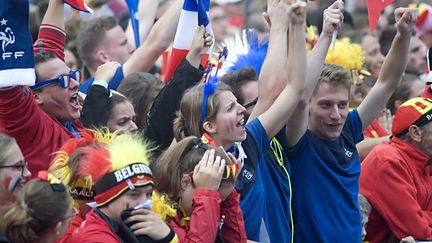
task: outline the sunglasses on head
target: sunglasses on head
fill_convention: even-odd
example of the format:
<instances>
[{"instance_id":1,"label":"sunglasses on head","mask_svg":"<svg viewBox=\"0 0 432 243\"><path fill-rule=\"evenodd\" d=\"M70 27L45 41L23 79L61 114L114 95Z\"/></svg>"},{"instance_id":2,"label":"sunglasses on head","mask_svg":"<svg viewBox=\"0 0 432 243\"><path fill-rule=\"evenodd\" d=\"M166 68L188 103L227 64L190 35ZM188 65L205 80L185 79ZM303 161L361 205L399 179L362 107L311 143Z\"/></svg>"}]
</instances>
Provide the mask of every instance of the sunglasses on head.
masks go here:
<instances>
[{"instance_id":1,"label":"sunglasses on head","mask_svg":"<svg viewBox=\"0 0 432 243\"><path fill-rule=\"evenodd\" d=\"M72 71L68 74L63 74L55 78L38 82L33 86L29 88L34 91L43 87L47 86L51 84L57 84L64 89L69 87L71 81L73 80L79 83L80 83L81 79L81 74L80 70L76 70Z\"/></svg>"}]
</instances>

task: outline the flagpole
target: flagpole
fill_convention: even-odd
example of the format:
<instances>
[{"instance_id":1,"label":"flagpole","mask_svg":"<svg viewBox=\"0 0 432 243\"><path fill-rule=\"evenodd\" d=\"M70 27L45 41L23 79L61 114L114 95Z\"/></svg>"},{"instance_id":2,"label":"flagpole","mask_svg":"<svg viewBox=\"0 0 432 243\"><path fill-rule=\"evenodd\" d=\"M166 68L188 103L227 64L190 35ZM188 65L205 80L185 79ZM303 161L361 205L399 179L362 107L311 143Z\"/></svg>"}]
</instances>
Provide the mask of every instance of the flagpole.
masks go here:
<instances>
[{"instance_id":1,"label":"flagpole","mask_svg":"<svg viewBox=\"0 0 432 243\"><path fill-rule=\"evenodd\" d=\"M334 52L336 43L337 36L337 32L338 34L337 30L335 30L333 31L332 40L332 49ZM338 3L342 3L342 0L337 0Z\"/></svg>"}]
</instances>

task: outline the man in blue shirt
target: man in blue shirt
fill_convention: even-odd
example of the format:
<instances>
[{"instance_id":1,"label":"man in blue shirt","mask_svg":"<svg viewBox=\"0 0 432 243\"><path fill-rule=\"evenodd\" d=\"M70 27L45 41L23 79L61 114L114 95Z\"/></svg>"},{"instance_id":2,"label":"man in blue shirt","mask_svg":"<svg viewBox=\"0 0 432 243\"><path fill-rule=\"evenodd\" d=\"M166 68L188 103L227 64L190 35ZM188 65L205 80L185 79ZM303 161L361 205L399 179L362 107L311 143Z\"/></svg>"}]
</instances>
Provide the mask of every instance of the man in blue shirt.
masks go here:
<instances>
[{"instance_id":1,"label":"man in blue shirt","mask_svg":"<svg viewBox=\"0 0 432 243\"><path fill-rule=\"evenodd\" d=\"M360 161L355 145L363 139L362 132L385 107L387 101L400 82L401 77L406 66L411 35L418 15L416 10L399 8L395 12L397 33L383 66L379 77L376 83L359 107L355 110L348 112L349 89L352 82L350 72L337 65L331 64L325 64L323 68L319 65L307 73L311 76L315 75L316 70L322 70L319 78L314 79L306 78L315 81L310 82L297 108L295 114L287 124L286 141L289 148L288 153L292 171L294 230L295 242L361 242L362 225L357 199L359 187L358 182L360 171ZM332 38L331 32L324 29L321 37L330 45ZM309 62L320 63L326 56L322 55L316 59L309 58ZM335 14L327 8L324 13L324 18ZM339 22L334 26L340 26Z\"/></svg>"},{"instance_id":2,"label":"man in blue shirt","mask_svg":"<svg viewBox=\"0 0 432 243\"><path fill-rule=\"evenodd\" d=\"M158 21L154 25L148 36L139 48L135 49L128 40L126 34L118 24L114 17L109 16L99 17L91 20L82 27L79 32L77 38L77 47L79 55L90 72L93 76L99 66L110 61L115 61L123 65L117 69L113 78L108 84L108 88L116 90L123 78L132 73L139 72L146 72L150 70L163 51L167 49L174 37L181 9L182 1L176 1ZM86 94L94 80L92 76L80 86L79 91Z\"/></svg>"}]
</instances>

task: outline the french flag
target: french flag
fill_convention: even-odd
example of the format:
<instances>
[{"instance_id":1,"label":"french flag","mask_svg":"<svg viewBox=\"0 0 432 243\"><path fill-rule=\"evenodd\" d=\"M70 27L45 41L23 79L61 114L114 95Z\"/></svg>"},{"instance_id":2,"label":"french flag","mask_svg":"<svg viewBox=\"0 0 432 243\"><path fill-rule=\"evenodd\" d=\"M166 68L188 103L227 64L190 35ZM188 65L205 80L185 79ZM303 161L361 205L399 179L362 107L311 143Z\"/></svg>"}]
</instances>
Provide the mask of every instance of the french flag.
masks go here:
<instances>
[{"instance_id":1,"label":"french flag","mask_svg":"<svg viewBox=\"0 0 432 243\"><path fill-rule=\"evenodd\" d=\"M172 77L176 69L180 63L187 54L191 46L194 35L198 26L205 26L206 32L213 36L213 32L209 21L208 14L210 4L210 0L185 0L178 24L169 62L167 70L164 77L164 82L167 83ZM203 59L201 63L205 63L208 58L208 53ZM210 51L213 48L209 48Z\"/></svg>"},{"instance_id":2,"label":"french flag","mask_svg":"<svg viewBox=\"0 0 432 243\"><path fill-rule=\"evenodd\" d=\"M73 8L80 11L90 13L94 12L93 11L90 7L87 6L83 0L64 0L65 3L69 5Z\"/></svg>"}]
</instances>

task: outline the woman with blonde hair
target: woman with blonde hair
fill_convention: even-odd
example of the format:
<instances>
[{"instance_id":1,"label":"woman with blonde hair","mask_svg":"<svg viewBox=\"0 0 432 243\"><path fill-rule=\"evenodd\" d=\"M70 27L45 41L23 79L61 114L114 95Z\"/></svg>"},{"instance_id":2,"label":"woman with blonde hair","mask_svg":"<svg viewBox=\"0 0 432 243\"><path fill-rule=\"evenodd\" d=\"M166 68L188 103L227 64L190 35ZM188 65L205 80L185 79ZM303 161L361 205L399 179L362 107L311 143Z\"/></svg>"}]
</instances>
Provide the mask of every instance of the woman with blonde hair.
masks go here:
<instances>
[{"instance_id":1,"label":"woman with blonde hair","mask_svg":"<svg viewBox=\"0 0 432 243\"><path fill-rule=\"evenodd\" d=\"M14 193L16 193L17 189L22 188L25 182L25 180L31 176L31 174L27 167L28 165L24 158L20 148L18 146L14 138L0 133L0 198L0 205L4 205L14 200Z\"/></svg>"},{"instance_id":2,"label":"woman with blonde hair","mask_svg":"<svg viewBox=\"0 0 432 243\"><path fill-rule=\"evenodd\" d=\"M3 207L4 214L0 217L0 231L11 243L29 242L36 243L40 242L47 243L53 243L60 239L69 227L71 220L74 215L71 204L68 192L63 184L57 179L46 172L39 172L38 179L33 179L24 186L22 190L18 192L16 203Z\"/></svg>"}]
</instances>

